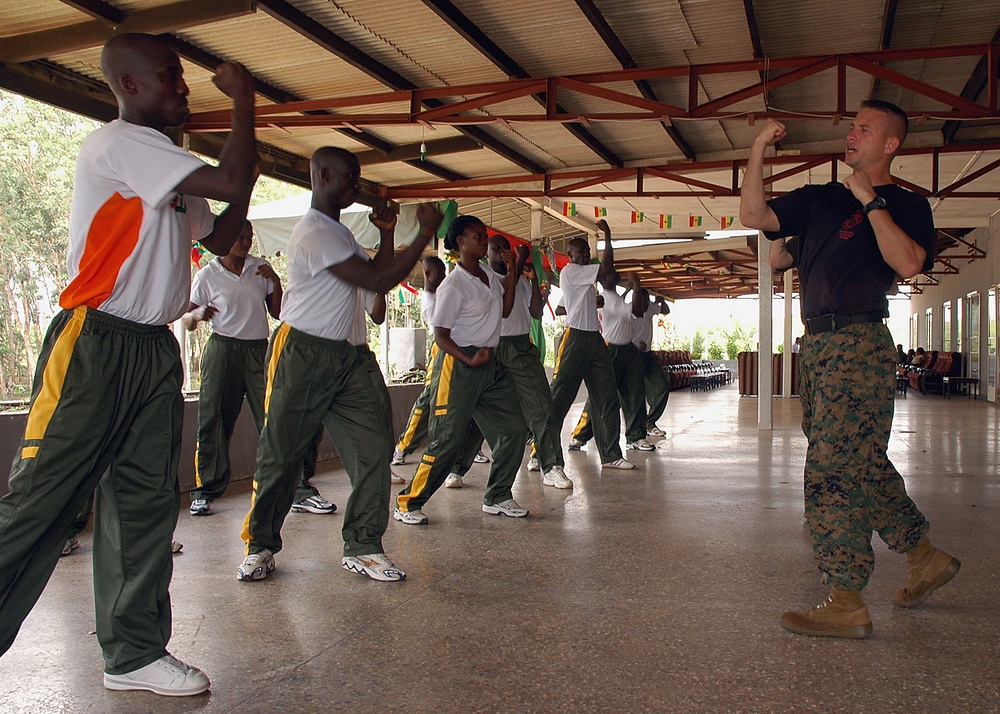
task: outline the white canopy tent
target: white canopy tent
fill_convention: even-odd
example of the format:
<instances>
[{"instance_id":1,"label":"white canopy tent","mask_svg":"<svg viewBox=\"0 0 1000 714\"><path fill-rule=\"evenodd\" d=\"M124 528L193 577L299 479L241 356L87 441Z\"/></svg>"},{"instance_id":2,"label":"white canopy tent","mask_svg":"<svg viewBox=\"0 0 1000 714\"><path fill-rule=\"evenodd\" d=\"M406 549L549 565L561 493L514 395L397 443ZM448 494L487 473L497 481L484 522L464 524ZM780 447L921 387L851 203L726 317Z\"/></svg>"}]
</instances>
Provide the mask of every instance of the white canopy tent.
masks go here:
<instances>
[{"instance_id":1,"label":"white canopy tent","mask_svg":"<svg viewBox=\"0 0 1000 714\"><path fill-rule=\"evenodd\" d=\"M250 208L247 218L253 223L260 254L265 255L275 255L285 251L293 228L310 207L312 194L305 193ZM369 220L372 208L356 203L341 212L341 222L351 230L361 246L371 250L377 248L380 238L379 230ZM416 203L400 206L400 213L395 232L395 243L397 248L411 243L420 229L416 217Z\"/></svg>"}]
</instances>

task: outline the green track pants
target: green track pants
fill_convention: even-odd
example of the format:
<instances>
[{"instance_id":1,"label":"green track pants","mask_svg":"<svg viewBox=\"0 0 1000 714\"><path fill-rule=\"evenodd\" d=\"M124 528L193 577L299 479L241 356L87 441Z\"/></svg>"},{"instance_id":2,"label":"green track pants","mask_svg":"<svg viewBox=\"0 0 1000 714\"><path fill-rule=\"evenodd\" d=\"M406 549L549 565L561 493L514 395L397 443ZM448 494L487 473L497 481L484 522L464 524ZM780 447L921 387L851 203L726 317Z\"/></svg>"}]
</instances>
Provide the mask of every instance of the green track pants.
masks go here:
<instances>
[{"instance_id":1,"label":"green track pants","mask_svg":"<svg viewBox=\"0 0 1000 714\"><path fill-rule=\"evenodd\" d=\"M9 493L0 500L0 653L6 651L47 583L75 521L96 489L93 558L96 629L108 674L122 674L142 667L164 656L171 632L171 609L168 589L172 573L171 542L179 505L177 472L183 410L181 391L182 373L178 343L166 327L145 326L82 307L59 313L51 323L38 360L26 430L11 472Z\"/></svg>"}]
</instances>

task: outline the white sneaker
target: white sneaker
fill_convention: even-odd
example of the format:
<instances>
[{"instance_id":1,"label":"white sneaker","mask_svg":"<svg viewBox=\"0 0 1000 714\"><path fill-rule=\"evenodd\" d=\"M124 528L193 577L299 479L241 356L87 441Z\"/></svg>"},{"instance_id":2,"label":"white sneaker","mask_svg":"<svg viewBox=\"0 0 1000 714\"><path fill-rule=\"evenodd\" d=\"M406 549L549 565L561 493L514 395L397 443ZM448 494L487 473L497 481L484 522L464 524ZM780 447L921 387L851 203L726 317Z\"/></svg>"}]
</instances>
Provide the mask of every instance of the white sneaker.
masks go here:
<instances>
[{"instance_id":1,"label":"white sneaker","mask_svg":"<svg viewBox=\"0 0 1000 714\"><path fill-rule=\"evenodd\" d=\"M241 566L237 568L237 579L243 581L253 581L265 579L270 572L274 569L275 565L273 554L270 550L265 549L259 552L248 555Z\"/></svg>"},{"instance_id":2,"label":"white sneaker","mask_svg":"<svg viewBox=\"0 0 1000 714\"><path fill-rule=\"evenodd\" d=\"M655 450L655 446L651 444L645 439L640 439L633 442L626 442L626 450L651 451Z\"/></svg>"},{"instance_id":3,"label":"white sneaker","mask_svg":"<svg viewBox=\"0 0 1000 714\"><path fill-rule=\"evenodd\" d=\"M406 483L405 478L401 476L390 470L390 484L402 484Z\"/></svg>"},{"instance_id":4,"label":"white sneaker","mask_svg":"<svg viewBox=\"0 0 1000 714\"><path fill-rule=\"evenodd\" d=\"M550 486L560 489L566 489L573 488L574 484L565 474L562 466L555 465L543 476L543 485Z\"/></svg>"},{"instance_id":5,"label":"white sneaker","mask_svg":"<svg viewBox=\"0 0 1000 714\"><path fill-rule=\"evenodd\" d=\"M396 508L393 514L394 519L408 525L425 525L428 523L428 519L424 513L419 509L412 511L401 511L400 509Z\"/></svg>"},{"instance_id":6,"label":"white sneaker","mask_svg":"<svg viewBox=\"0 0 1000 714\"><path fill-rule=\"evenodd\" d=\"M450 473L447 477L444 483L444 488L452 488L456 489L464 487L463 477L455 473Z\"/></svg>"},{"instance_id":7,"label":"white sneaker","mask_svg":"<svg viewBox=\"0 0 1000 714\"><path fill-rule=\"evenodd\" d=\"M198 668L188 665L168 654L149 664L131 672L118 675L104 673L104 685L107 689L120 691L143 690L166 696L188 696L200 694L208 690L211 685L209 678Z\"/></svg>"},{"instance_id":8,"label":"white sneaker","mask_svg":"<svg viewBox=\"0 0 1000 714\"><path fill-rule=\"evenodd\" d=\"M664 437L667 435L663 430L656 426L647 429L647 436L654 437Z\"/></svg>"},{"instance_id":9,"label":"white sneaker","mask_svg":"<svg viewBox=\"0 0 1000 714\"><path fill-rule=\"evenodd\" d=\"M526 469L530 472L537 472L541 471L541 467L540 460L536 457L532 457L528 460Z\"/></svg>"},{"instance_id":10,"label":"white sneaker","mask_svg":"<svg viewBox=\"0 0 1000 714\"><path fill-rule=\"evenodd\" d=\"M513 499L509 499L493 505L483 504L482 511L489 514L502 515L515 518L525 517L529 513L528 509L523 508Z\"/></svg>"},{"instance_id":11,"label":"white sneaker","mask_svg":"<svg viewBox=\"0 0 1000 714\"><path fill-rule=\"evenodd\" d=\"M394 451L391 461L391 465L405 465L406 454L402 451L397 448Z\"/></svg>"},{"instance_id":12,"label":"white sneaker","mask_svg":"<svg viewBox=\"0 0 1000 714\"><path fill-rule=\"evenodd\" d=\"M570 443L567 447L569 451L583 451L586 442L580 441L576 439L572 439Z\"/></svg>"},{"instance_id":13,"label":"white sneaker","mask_svg":"<svg viewBox=\"0 0 1000 714\"><path fill-rule=\"evenodd\" d=\"M395 566L389 558L383 553L354 556L346 556L342 558L342 567L350 572L362 574L379 581L390 582L403 580L406 576L405 572Z\"/></svg>"},{"instance_id":14,"label":"white sneaker","mask_svg":"<svg viewBox=\"0 0 1000 714\"><path fill-rule=\"evenodd\" d=\"M78 535L73 535L66 541L60 554L61 557L71 555L73 551L80 547L79 539Z\"/></svg>"},{"instance_id":15,"label":"white sneaker","mask_svg":"<svg viewBox=\"0 0 1000 714\"><path fill-rule=\"evenodd\" d=\"M488 457L480 451L476 455L474 458L474 463L489 463L490 461L489 457Z\"/></svg>"},{"instance_id":16,"label":"white sneaker","mask_svg":"<svg viewBox=\"0 0 1000 714\"><path fill-rule=\"evenodd\" d=\"M211 514L210 502L206 499L199 498L192 501L189 508L189 511L192 516L205 516Z\"/></svg>"},{"instance_id":17,"label":"white sneaker","mask_svg":"<svg viewBox=\"0 0 1000 714\"><path fill-rule=\"evenodd\" d=\"M294 512L306 512L318 514L323 514L332 513L337 510L337 506L317 494L292 504L291 510Z\"/></svg>"},{"instance_id":18,"label":"white sneaker","mask_svg":"<svg viewBox=\"0 0 1000 714\"><path fill-rule=\"evenodd\" d=\"M606 469L625 470L631 470L635 468L635 464L623 458L613 461L613 462L602 464L602 468Z\"/></svg>"}]
</instances>

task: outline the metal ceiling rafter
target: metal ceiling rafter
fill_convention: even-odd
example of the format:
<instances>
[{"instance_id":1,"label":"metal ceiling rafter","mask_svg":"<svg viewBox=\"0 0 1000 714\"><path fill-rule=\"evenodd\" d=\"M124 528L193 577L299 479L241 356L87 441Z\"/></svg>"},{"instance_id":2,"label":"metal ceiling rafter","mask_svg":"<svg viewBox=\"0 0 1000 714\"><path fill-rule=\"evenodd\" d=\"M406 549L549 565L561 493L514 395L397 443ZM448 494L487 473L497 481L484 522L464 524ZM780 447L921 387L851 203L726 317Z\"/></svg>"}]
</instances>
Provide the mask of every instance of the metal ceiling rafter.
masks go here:
<instances>
[{"instance_id":1,"label":"metal ceiling rafter","mask_svg":"<svg viewBox=\"0 0 1000 714\"><path fill-rule=\"evenodd\" d=\"M182 57L205 69L214 72L217 67L225 61L201 48L174 35L167 33L158 37L168 44ZM358 129L336 128L337 132L387 156L398 148L394 145L369 132ZM284 104L303 101L300 98L254 76L255 93L277 104ZM446 180L457 180L467 178L432 162L424 161L415 167ZM407 158L398 160L407 162ZM320 110L316 113L324 113Z\"/></svg>"},{"instance_id":2,"label":"metal ceiling rafter","mask_svg":"<svg viewBox=\"0 0 1000 714\"><path fill-rule=\"evenodd\" d=\"M890 49L898 4L898 0L885 0L885 4L883 9L882 26L880 34L879 49L882 50ZM872 88L870 94L870 98L877 98L881 87L881 79L877 77L873 78Z\"/></svg>"},{"instance_id":3,"label":"metal ceiling rafter","mask_svg":"<svg viewBox=\"0 0 1000 714\"><path fill-rule=\"evenodd\" d=\"M997 28L991 43L991 52L986 56L981 57L966 83L961 94L962 97L976 102L991 80L995 87L997 80L997 54L992 50L1000 41L1000 28ZM949 120L944 125L942 132L945 144L950 144L954 141L956 133L961 126L961 121Z\"/></svg>"},{"instance_id":4,"label":"metal ceiling rafter","mask_svg":"<svg viewBox=\"0 0 1000 714\"><path fill-rule=\"evenodd\" d=\"M505 52L449 0L423 0L424 4L489 60L507 74L509 78L526 79L530 78L530 74L518 63ZM623 160L591 134L585 127L574 124L568 124L564 127L606 163L619 168L624 165ZM546 107L546 98L537 94L532 97L541 105ZM557 113L566 113L562 106L556 105Z\"/></svg>"},{"instance_id":5,"label":"metal ceiling rafter","mask_svg":"<svg viewBox=\"0 0 1000 714\"><path fill-rule=\"evenodd\" d=\"M417 198L507 196L572 198L613 197L729 197L739 194L734 188L702 181L687 174L709 171L728 171L736 173L747 164L745 158L726 161L699 162L618 169L598 169L471 179L447 183L423 183L388 187L389 196L395 198ZM933 163L933 188L928 188L897 178L899 184L929 198L1000 198L1000 191L962 191L958 190L983 175L1000 169L1000 159L947 186L939 187L940 164L936 159ZM842 158L840 154L807 155L767 157L764 164L771 166L795 164L795 166L765 179L766 186L828 162L835 166ZM899 156L937 156L944 153L987 151L1000 151L1000 142L986 144L904 149ZM639 186L641 176L663 178L697 188L702 191L673 191ZM604 183L634 179L636 189L585 191L581 189ZM505 187L520 184L540 184L537 188L514 190ZM776 196L786 192L771 190L767 195Z\"/></svg>"},{"instance_id":6,"label":"metal ceiling rafter","mask_svg":"<svg viewBox=\"0 0 1000 714\"><path fill-rule=\"evenodd\" d=\"M417 86L388 67L378 62L284 0L256 0L257 7L295 31L371 77L396 90L416 90ZM460 127L459 131L524 169L535 173L544 171L543 167L478 127ZM428 99L423 104L434 109L441 105L437 100Z\"/></svg>"},{"instance_id":7,"label":"metal ceiling rafter","mask_svg":"<svg viewBox=\"0 0 1000 714\"><path fill-rule=\"evenodd\" d=\"M210 4L200 0L182 0L146 9L126 12L121 22L113 26L104 18L59 27L47 30L26 33L0 38L0 63L20 63L101 46L114 35L129 32L156 34L248 15L255 12L254 4L249 0L214 0Z\"/></svg>"},{"instance_id":8,"label":"metal ceiling rafter","mask_svg":"<svg viewBox=\"0 0 1000 714\"><path fill-rule=\"evenodd\" d=\"M94 19L102 21L112 26L116 26L122 23L125 17L125 13L121 10L101 0L60 0L64 4L74 8L88 15Z\"/></svg>"},{"instance_id":9,"label":"metal ceiling rafter","mask_svg":"<svg viewBox=\"0 0 1000 714\"><path fill-rule=\"evenodd\" d=\"M283 127L322 126L408 125L436 123L454 126L468 132L470 124L527 122L668 121L675 119L730 120L772 117L788 120L814 120L825 117L835 122L854 113L845 110L845 90L847 70L860 71L929 98L952 109L908 112L911 117L923 119L927 117L976 119L999 116L995 88L991 89L989 107L887 68L880 64L894 61L972 56L1000 57L999 45L970 46L916 50L893 50L847 55L834 55L627 70L599 73L421 89L410 84L387 93L338 98L261 109L257 121ZM788 70L782 74L699 105L694 91L687 110L598 86L602 84L647 78L686 77L694 87L701 75L760 71L766 64L773 70ZM767 110L760 112L726 112L726 108L776 87L784 86L828 70L836 70L838 89L835 110L808 107L796 113ZM645 112L594 112L583 114L560 113L553 100L559 88L584 93ZM462 113L537 92L544 82L547 103L545 113L489 116ZM353 114L332 114L327 117L275 116L282 113L356 106L408 102L409 112ZM191 126L200 130L220 130L225 119L218 111L191 116ZM450 102L438 98L473 97ZM261 0L269 4L285 0Z\"/></svg>"},{"instance_id":10,"label":"metal ceiling rafter","mask_svg":"<svg viewBox=\"0 0 1000 714\"><path fill-rule=\"evenodd\" d=\"M575 0L578 6L608 48L615 56L624 69L630 69L638 67L631 54L611 27L602 13L596 6L593 0ZM668 122L659 122L677 147L687 159L693 161L696 157L694 150L676 127ZM643 97L655 102L660 102L655 91L647 80L635 80L635 84Z\"/></svg>"}]
</instances>

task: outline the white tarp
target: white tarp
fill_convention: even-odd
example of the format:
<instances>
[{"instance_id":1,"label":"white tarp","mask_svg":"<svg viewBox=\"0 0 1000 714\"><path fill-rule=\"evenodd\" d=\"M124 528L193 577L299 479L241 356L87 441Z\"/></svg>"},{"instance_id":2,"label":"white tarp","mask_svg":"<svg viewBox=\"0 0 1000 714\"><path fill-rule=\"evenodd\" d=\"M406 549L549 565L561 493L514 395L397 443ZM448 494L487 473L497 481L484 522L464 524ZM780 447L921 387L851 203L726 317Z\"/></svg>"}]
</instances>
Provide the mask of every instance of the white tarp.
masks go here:
<instances>
[{"instance_id":1,"label":"white tarp","mask_svg":"<svg viewBox=\"0 0 1000 714\"><path fill-rule=\"evenodd\" d=\"M254 207L249 210L248 219L253 223L259 254L267 256L282 253L286 250L290 235L295 225L310 207L312 194L305 193ZM361 204L354 204L341 212L341 222L350 229L362 247L373 250L378 246L380 238L379 230L368 219L372 209ZM395 232L395 243L397 248L411 243L420 229L416 217L416 203L400 206L400 213Z\"/></svg>"}]
</instances>

